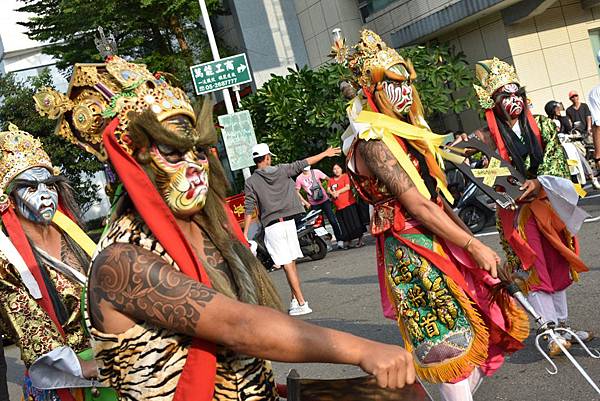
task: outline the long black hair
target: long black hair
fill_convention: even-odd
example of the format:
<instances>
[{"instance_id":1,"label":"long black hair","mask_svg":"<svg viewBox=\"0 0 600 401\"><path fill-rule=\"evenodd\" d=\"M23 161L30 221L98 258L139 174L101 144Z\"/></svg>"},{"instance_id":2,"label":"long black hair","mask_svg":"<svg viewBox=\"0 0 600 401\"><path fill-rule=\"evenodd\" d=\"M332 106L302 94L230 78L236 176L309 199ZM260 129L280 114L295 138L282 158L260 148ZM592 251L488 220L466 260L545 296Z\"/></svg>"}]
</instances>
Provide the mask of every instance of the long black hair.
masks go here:
<instances>
[{"instance_id":1,"label":"long black hair","mask_svg":"<svg viewBox=\"0 0 600 401\"><path fill-rule=\"evenodd\" d=\"M543 159L543 153L541 145L534 133L530 124L524 111L518 118L518 123L520 127L523 140L522 145L515 142L519 140L513 133L506 120L496 117L498 127L506 148L513 163L517 170L526 177L537 176L537 170ZM518 149L523 147L523 144L527 149L527 154L524 158ZM525 160L528 155L530 161L528 170L526 167Z\"/></svg>"},{"instance_id":2,"label":"long black hair","mask_svg":"<svg viewBox=\"0 0 600 401\"><path fill-rule=\"evenodd\" d=\"M508 123L510 119L503 107L496 107L495 112L495 117L497 125L510 157L517 170L526 177L533 177L537 176L537 170L543 159L543 152L542 145L538 140L531 127L527 116L528 110L523 110L519 116L518 121L523 141L521 144L515 142L519 140L514 133ZM523 149L523 147L526 147L530 162L528 170L525 165L525 160L527 156L523 157L519 148ZM518 94L523 100L525 107L527 107L527 99L524 87L520 87ZM503 94L498 94L495 99L497 104L503 96ZM500 109L500 114L497 109Z\"/></svg>"}]
</instances>

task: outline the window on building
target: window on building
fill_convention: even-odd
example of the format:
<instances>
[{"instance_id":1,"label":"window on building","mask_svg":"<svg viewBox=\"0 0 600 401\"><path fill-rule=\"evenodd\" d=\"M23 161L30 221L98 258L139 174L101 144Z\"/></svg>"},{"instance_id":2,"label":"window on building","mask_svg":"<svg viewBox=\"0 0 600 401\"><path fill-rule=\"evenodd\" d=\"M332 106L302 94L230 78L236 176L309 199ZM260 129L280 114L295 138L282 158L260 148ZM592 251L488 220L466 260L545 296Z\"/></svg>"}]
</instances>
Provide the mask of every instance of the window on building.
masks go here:
<instances>
[{"instance_id":1,"label":"window on building","mask_svg":"<svg viewBox=\"0 0 600 401\"><path fill-rule=\"evenodd\" d=\"M389 5L400 0L359 0L359 7L363 21L366 22L366 19L371 15L385 8Z\"/></svg>"},{"instance_id":2,"label":"window on building","mask_svg":"<svg viewBox=\"0 0 600 401\"><path fill-rule=\"evenodd\" d=\"M599 54L600 48L600 29L597 29L589 31L589 36L591 43L593 51L593 55L591 55L595 60L596 65L598 65L600 61L598 61L597 55ZM598 68L596 72L599 72Z\"/></svg>"}]
</instances>

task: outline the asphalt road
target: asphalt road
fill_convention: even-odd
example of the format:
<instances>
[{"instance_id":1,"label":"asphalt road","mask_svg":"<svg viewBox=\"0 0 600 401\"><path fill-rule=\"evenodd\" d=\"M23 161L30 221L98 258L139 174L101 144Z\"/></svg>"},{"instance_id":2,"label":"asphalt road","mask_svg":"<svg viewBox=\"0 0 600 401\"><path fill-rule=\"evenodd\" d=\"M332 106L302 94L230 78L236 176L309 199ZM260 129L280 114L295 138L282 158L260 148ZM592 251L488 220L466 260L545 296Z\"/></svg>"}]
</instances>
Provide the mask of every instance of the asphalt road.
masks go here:
<instances>
[{"instance_id":1,"label":"asphalt road","mask_svg":"<svg viewBox=\"0 0 600 401\"><path fill-rule=\"evenodd\" d=\"M379 301L377 278L375 272L375 251L373 239L369 238L368 245L363 248L332 252L322 261L299 263L299 269L303 283L303 290L314 313L301 318L312 323L345 331L374 340L394 344L401 344L401 338L395 323L382 317ZM533 345L533 338L529 337L526 348L512 355L494 377L485 380L474 397L478 401L507 400L514 401L528 400L543 401L600 401L600 398L565 358L555 360L559 369L558 375L550 376L545 369L548 365ZM569 292L570 319L574 327L593 331L600 335L600 201L600 194L594 193L580 203L592 216L591 222L584 224L580 234L582 257L589 264L590 272L583 275L581 281L571 286ZM290 364L274 363L277 382L284 382L289 369L295 368L302 377L321 378L338 378L362 375L360 369L350 366L319 364ZM8 378L12 401L20 401L21 394L19 386L22 369L16 349L10 346L6 351L7 362L9 367ZM600 361L584 356L580 348L574 346L573 353L593 378L600 384ZM282 270L270 274L284 299L290 295ZM490 226L479 239L499 251L498 236ZM435 386L427 386L435 400L440 399ZM590 346L600 348L600 338L592 341Z\"/></svg>"}]
</instances>

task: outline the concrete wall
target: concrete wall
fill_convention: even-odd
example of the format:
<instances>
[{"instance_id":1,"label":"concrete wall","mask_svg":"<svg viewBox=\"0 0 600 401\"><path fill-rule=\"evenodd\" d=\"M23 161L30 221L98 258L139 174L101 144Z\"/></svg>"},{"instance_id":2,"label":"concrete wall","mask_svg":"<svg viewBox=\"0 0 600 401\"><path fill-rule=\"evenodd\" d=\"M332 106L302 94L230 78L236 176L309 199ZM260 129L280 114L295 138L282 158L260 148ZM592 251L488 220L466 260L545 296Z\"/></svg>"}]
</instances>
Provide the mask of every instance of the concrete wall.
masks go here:
<instances>
[{"instance_id":1,"label":"concrete wall","mask_svg":"<svg viewBox=\"0 0 600 401\"><path fill-rule=\"evenodd\" d=\"M367 17L366 25L380 35L384 41L391 43L390 36L392 32L409 24L432 14L450 5L465 0L398 0L387 7Z\"/></svg>"},{"instance_id":2,"label":"concrete wall","mask_svg":"<svg viewBox=\"0 0 600 401\"><path fill-rule=\"evenodd\" d=\"M323 64L330 60L329 55L331 48L332 41L331 34L332 29L341 28L348 43L357 43L360 31L363 26L358 6L358 0L293 0L300 24L302 34L308 55L309 65L313 68Z\"/></svg>"},{"instance_id":3,"label":"concrete wall","mask_svg":"<svg viewBox=\"0 0 600 401\"><path fill-rule=\"evenodd\" d=\"M534 112L542 114L545 103L550 100L562 101L566 108L569 104L568 93L571 89L578 91L583 102L591 88L600 82L597 65L589 32L600 28L600 8L583 10L579 0L559 0L542 14L518 24L507 26L506 31L515 66L522 82L526 87L534 107Z\"/></svg>"},{"instance_id":4,"label":"concrete wall","mask_svg":"<svg viewBox=\"0 0 600 401\"><path fill-rule=\"evenodd\" d=\"M440 42L447 42L455 47L457 51L461 51L465 53L466 59L473 69L475 64L479 61L496 57L509 63L513 63L506 30L499 11L481 18L474 22L453 30L444 35L437 38ZM479 119L479 110L466 110L460 115L463 125L464 130L469 132L479 127L482 123ZM459 129L450 118L447 122L450 129ZM460 96L465 94L467 90L473 90L469 88L456 95Z\"/></svg>"},{"instance_id":5,"label":"concrete wall","mask_svg":"<svg viewBox=\"0 0 600 401\"><path fill-rule=\"evenodd\" d=\"M233 0L234 20L238 27L237 34L229 32L230 40L235 41L236 37L241 39L239 43L231 43L247 54L251 67L256 87L260 88L269 79L272 74L283 75L287 74L287 69L308 64L308 58L296 11L291 1L269 0Z\"/></svg>"}]
</instances>

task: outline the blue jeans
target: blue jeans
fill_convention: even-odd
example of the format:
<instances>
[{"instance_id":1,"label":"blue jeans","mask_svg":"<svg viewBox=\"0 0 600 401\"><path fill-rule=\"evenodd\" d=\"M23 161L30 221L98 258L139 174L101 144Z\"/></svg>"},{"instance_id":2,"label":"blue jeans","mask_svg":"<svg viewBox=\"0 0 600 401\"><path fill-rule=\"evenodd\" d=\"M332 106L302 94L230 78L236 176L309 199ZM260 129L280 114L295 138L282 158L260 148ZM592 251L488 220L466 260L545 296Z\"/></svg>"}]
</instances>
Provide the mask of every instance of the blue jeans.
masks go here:
<instances>
[{"instance_id":1,"label":"blue jeans","mask_svg":"<svg viewBox=\"0 0 600 401\"><path fill-rule=\"evenodd\" d=\"M311 206L311 210L321 210L325 216L328 220L334 232L334 235L337 241L340 241L342 237L341 228L333 211L332 207L332 203L329 199L324 202L320 204Z\"/></svg>"}]
</instances>

